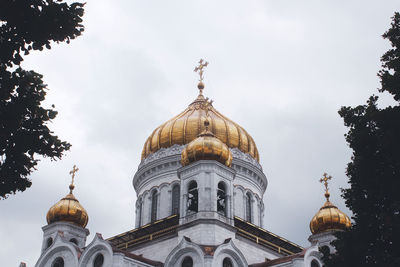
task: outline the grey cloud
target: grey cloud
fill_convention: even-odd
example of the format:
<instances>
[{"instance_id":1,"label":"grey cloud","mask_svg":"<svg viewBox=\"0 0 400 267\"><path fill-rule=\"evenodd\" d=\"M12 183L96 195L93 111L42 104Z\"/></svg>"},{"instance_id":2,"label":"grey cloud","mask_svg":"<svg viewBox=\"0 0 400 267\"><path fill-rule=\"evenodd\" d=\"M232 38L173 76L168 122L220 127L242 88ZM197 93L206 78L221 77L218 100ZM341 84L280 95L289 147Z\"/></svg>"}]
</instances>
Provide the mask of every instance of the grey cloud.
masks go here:
<instances>
[{"instance_id":1,"label":"grey cloud","mask_svg":"<svg viewBox=\"0 0 400 267\"><path fill-rule=\"evenodd\" d=\"M331 186L332 202L349 214L340 196L340 187L348 187L344 169L352 154L342 135L347 131L337 113L340 106L362 104L378 85L379 58L389 45L379 37L389 26L391 16L398 6L397 1L352 1L344 3L313 1L146 1L121 1L116 3L105 0L86 3L85 34L68 45L54 45L53 50L31 54L24 63L25 67L43 73L50 90L46 104L55 104L59 113L58 118L49 126L59 135L73 144L72 149L63 160L54 162L44 159L32 177L33 187L0 203L3 216L0 225L0 238L7 247L0 252L0 266L17 266L21 260L33 266L39 255L41 243L41 227L46 224L45 216L48 209L68 192L69 177L68 172L74 163L81 168L77 176L75 195L89 213L90 240L97 231L108 237L134 228L134 205L136 194L130 184L140 160L141 149L148 135L160 124L183 110L197 95L197 78L192 69L201 56L210 62L206 75L205 95L216 101L214 105L219 111L244 127L255 139L269 184L264 198L266 206L265 228L307 247L309 234L308 223L324 201L322 185L317 181L325 170L334 177ZM391 103L384 97L384 103Z\"/></svg>"}]
</instances>

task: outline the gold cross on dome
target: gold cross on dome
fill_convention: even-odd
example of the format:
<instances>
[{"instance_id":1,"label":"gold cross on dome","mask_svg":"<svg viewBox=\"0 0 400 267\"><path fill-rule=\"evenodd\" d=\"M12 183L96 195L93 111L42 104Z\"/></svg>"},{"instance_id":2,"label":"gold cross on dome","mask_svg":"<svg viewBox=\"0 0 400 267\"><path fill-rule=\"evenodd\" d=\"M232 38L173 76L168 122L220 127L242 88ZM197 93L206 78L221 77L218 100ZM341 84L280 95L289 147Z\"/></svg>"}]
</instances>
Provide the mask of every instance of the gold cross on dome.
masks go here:
<instances>
[{"instance_id":1,"label":"gold cross on dome","mask_svg":"<svg viewBox=\"0 0 400 267\"><path fill-rule=\"evenodd\" d=\"M74 165L72 170L68 173L71 175L72 175L72 179L71 183L69 187L70 189L70 193L72 193L72 191L74 188L74 179L76 172L80 171L78 170L80 169L75 166L77 165Z\"/></svg>"},{"instance_id":2,"label":"gold cross on dome","mask_svg":"<svg viewBox=\"0 0 400 267\"><path fill-rule=\"evenodd\" d=\"M327 173L324 173L323 176L324 177L319 180L322 183L324 183L325 189L325 198L326 196L327 200L329 200L329 196L330 196L328 189L328 181L332 179L332 178L330 175L329 177Z\"/></svg>"},{"instance_id":3,"label":"gold cross on dome","mask_svg":"<svg viewBox=\"0 0 400 267\"><path fill-rule=\"evenodd\" d=\"M200 59L199 64L199 65L195 67L194 72L198 72L199 74L200 79L199 80L200 82L203 81L204 76L203 75L204 73L203 68L208 66L208 62L203 60L204 59Z\"/></svg>"}]
</instances>

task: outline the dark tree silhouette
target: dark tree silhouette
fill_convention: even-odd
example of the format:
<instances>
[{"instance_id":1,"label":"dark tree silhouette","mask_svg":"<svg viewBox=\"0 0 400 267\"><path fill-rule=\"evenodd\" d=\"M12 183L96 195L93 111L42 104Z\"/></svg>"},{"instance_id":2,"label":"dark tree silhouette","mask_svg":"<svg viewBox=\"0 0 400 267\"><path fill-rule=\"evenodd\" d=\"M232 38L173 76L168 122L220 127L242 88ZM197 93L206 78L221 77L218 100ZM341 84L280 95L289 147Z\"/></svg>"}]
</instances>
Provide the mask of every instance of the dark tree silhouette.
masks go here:
<instances>
[{"instance_id":1,"label":"dark tree silhouette","mask_svg":"<svg viewBox=\"0 0 400 267\"><path fill-rule=\"evenodd\" d=\"M0 6L0 199L5 198L10 194L14 194L18 191L23 191L32 184L28 177L35 168L38 161L38 156L49 157L53 159L61 158L64 152L70 148L70 144L59 139L47 126L50 121L56 117L57 113L53 108L47 109L40 105L45 98L47 87L43 82L42 75L32 71L26 71L20 67L24 57L34 50L50 49L52 43L67 42L79 36L83 31L82 18L84 11L82 2L69 4L61 0L0 0Z\"/></svg>"},{"instance_id":2,"label":"dark tree silhouette","mask_svg":"<svg viewBox=\"0 0 400 267\"><path fill-rule=\"evenodd\" d=\"M391 48L381 57L382 67L378 74L381 81L379 92L388 92L397 101L396 105L383 108L378 108L378 96L371 96L365 105L354 107L342 107L339 112L349 130L346 136L346 140L353 151L352 159L347 168L347 174L351 187L342 191L346 204L353 213L353 226L347 231L336 233L337 239L333 243L338 253L331 255L324 253L325 267L338 266L389 267L400 266L400 124L400 14L396 12L392 19L391 27L382 36L391 42Z\"/></svg>"}]
</instances>

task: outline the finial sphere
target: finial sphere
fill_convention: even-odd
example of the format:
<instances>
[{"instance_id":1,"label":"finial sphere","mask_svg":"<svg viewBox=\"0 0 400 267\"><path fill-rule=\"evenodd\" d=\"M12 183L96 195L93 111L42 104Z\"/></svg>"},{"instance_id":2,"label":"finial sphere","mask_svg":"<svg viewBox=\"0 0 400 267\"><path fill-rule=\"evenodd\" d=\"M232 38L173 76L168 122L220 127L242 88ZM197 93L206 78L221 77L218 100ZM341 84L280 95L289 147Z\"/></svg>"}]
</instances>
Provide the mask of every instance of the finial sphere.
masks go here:
<instances>
[{"instance_id":1,"label":"finial sphere","mask_svg":"<svg viewBox=\"0 0 400 267\"><path fill-rule=\"evenodd\" d=\"M198 89L203 90L204 88L204 83L200 81L198 84Z\"/></svg>"}]
</instances>

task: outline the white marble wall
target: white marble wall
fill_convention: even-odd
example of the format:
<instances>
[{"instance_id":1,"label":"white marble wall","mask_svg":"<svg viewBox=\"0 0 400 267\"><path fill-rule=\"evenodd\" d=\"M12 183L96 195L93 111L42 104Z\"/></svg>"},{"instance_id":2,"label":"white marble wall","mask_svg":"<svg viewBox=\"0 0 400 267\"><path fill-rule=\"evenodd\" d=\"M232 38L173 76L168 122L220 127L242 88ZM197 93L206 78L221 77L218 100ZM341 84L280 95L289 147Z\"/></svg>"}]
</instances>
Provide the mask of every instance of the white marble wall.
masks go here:
<instances>
[{"instance_id":1,"label":"white marble wall","mask_svg":"<svg viewBox=\"0 0 400 267\"><path fill-rule=\"evenodd\" d=\"M175 183L181 183L181 188L180 217L186 217L187 196L186 194L188 182L192 179L196 179L199 187L199 196L201 196L199 203L199 211L216 211L216 193L219 181L224 181L227 186L227 217L232 218L235 216L246 219L245 193L249 192L252 197L252 223L261 227L264 214L264 206L262 199L264 193L267 186L267 180L260 165L253 159L249 156L237 150L233 151L234 158L232 168L228 168L235 173L233 179L227 181L223 173L214 168L199 175L199 177L192 177L183 183L179 173L182 168L180 162L180 152L184 146L175 146L154 153L141 163L133 179L133 184L138 196L138 201L142 199L142 222L138 222L138 213L136 210L136 227L147 224L151 222L151 192L156 189L158 193L157 219L161 219L172 215L172 185ZM136 207L140 207L137 202Z\"/></svg>"},{"instance_id":2,"label":"white marble wall","mask_svg":"<svg viewBox=\"0 0 400 267\"><path fill-rule=\"evenodd\" d=\"M171 183L163 183L158 186L154 186L149 190L144 191L138 198L136 202L136 216L135 223L136 227L142 226L151 222L151 217L152 201L153 192L157 192L157 220L167 217L172 215L172 189L176 184L180 184L179 180L176 180ZM142 203L142 219L139 224L139 211L137 210L141 201Z\"/></svg>"},{"instance_id":3,"label":"white marble wall","mask_svg":"<svg viewBox=\"0 0 400 267\"><path fill-rule=\"evenodd\" d=\"M251 223L260 227L262 227L263 216L264 206L263 202L258 194L240 185L235 185L233 189L234 191L234 216L236 216L246 220L246 212L247 206L246 204L247 200L247 196L250 195L251 201Z\"/></svg>"},{"instance_id":4,"label":"white marble wall","mask_svg":"<svg viewBox=\"0 0 400 267\"><path fill-rule=\"evenodd\" d=\"M259 263L265 261L265 258L272 259L270 260L275 259L279 257L278 254L273 253L272 251L267 249L252 242L242 238L235 239L235 244L245 257L249 265L250 264Z\"/></svg>"},{"instance_id":5,"label":"white marble wall","mask_svg":"<svg viewBox=\"0 0 400 267\"><path fill-rule=\"evenodd\" d=\"M165 240L157 240L151 243L147 243L145 246L139 247L141 246L134 248L136 249L129 251L137 255L143 255L143 257L151 259L155 261L159 261L164 262L167 257L170 253L172 249L178 245L180 239L176 236Z\"/></svg>"}]
</instances>

